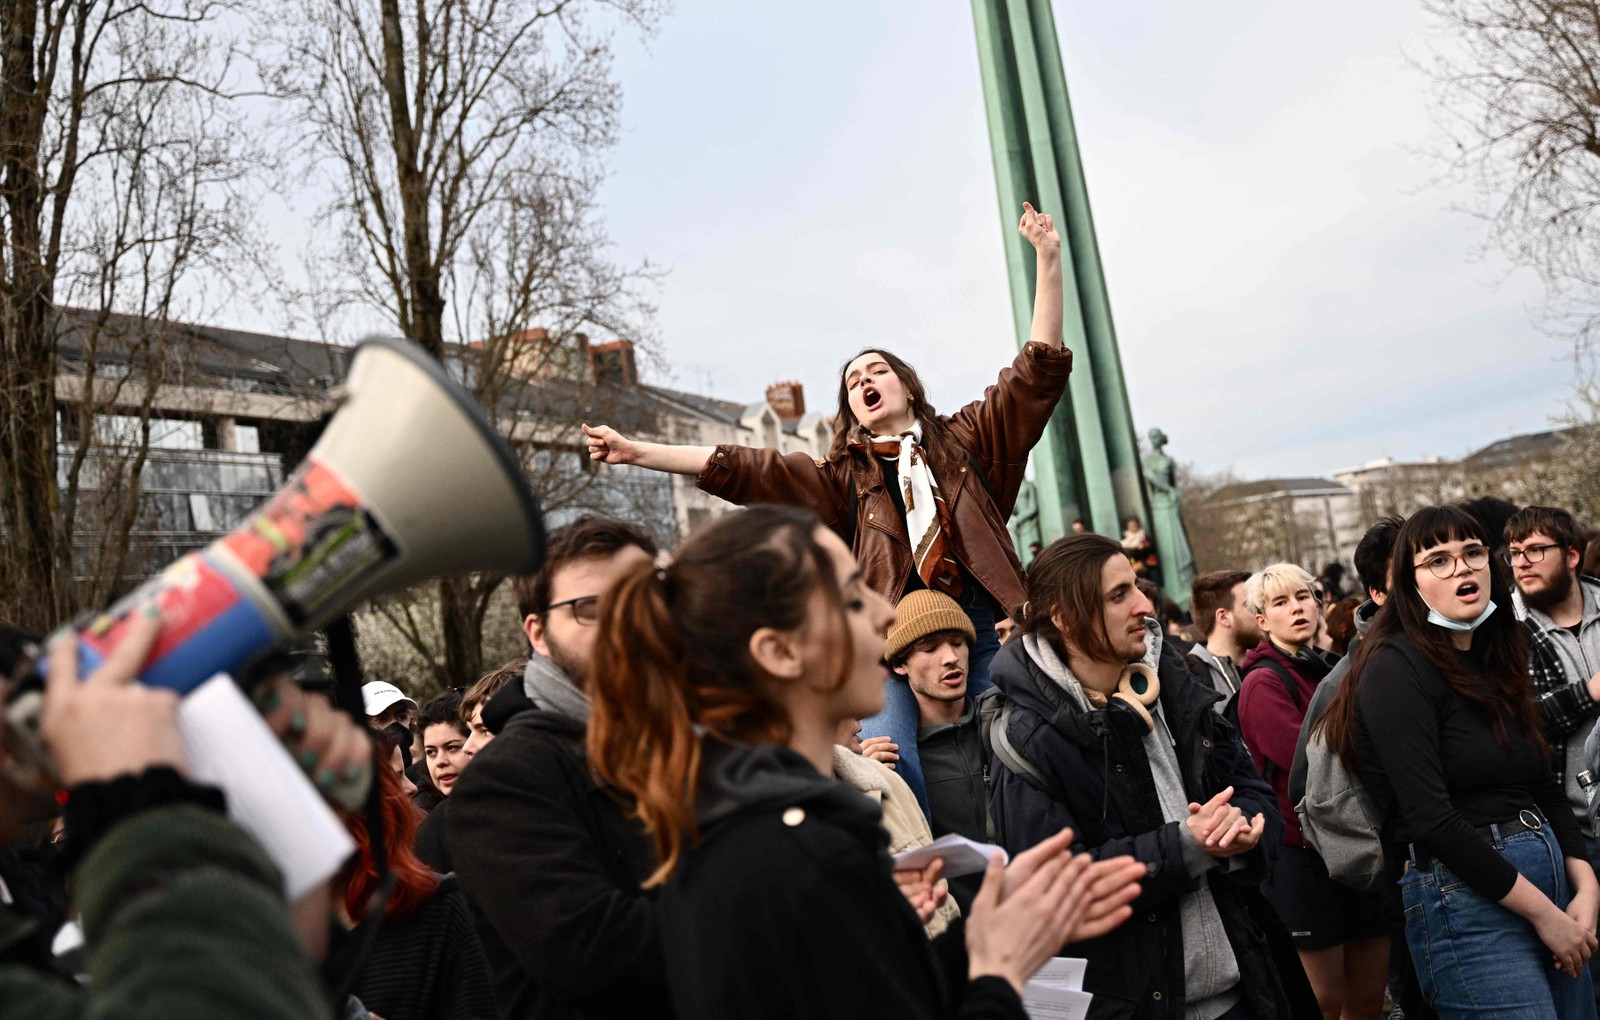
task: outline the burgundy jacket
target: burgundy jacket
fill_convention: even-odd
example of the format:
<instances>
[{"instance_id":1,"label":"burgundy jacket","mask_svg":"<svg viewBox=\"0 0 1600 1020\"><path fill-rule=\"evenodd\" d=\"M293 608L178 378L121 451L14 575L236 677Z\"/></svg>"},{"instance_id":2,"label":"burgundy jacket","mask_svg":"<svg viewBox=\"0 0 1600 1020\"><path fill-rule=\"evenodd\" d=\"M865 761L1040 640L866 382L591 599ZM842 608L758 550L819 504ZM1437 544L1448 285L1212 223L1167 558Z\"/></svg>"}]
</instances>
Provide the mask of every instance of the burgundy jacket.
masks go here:
<instances>
[{"instance_id":1,"label":"burgundy jacket","mask_svg":"<svg viewBox=\"0 0 1600 1020\"><path fill-rule=\"evenodd\" d=\"M1255 765L1274 789L1285 821L1284 844L1291 846L1306 846L1294 805L1289 801L1288 784L1295 748L1306 711L1316 691L1320 678L1308 677L1296 662L1263 637L1259 645L1245 653L1240 667L1241 681L1238 704L1239 730ZM1271 657L1294 678L1299 696L1299 708L1291 699L1281 679L1269 668L1258 665L1262 659Z\"/></svg>"},{"instance_id":2,"label":"burgundy jacket","mask_svg":"<svg viewBox=\"0 0 1600 1020\"><path fill-rule=\"evenodd\" d=\"M1029 342L981 398L944 419L969 456L952 477L938 477L938 485L950 509L953 555L1007 612L1026 600L1022 569L1007 528L1031 449L1037 444L1067 384L1072 356L1070 350ZM723 444L717 448L695 480L700 489L736 504L771 503L806 506L853 548L867 583L892 603L898 603L912 571L913 557L904 519L884 485L880 466L871 459L877 482L851 498L854 483L849 460L819 460L802 453L782 454L774 449Z\"/></svg>"}]
</instances>

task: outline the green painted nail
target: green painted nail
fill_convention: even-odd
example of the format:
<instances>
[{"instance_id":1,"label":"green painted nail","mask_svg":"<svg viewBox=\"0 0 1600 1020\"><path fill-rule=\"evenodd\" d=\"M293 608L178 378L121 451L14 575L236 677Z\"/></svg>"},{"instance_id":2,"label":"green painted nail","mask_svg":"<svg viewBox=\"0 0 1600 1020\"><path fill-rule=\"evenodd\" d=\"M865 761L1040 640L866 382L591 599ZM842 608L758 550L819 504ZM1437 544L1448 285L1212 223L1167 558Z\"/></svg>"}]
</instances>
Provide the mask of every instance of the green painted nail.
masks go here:
<instances>
[{"instance_id":1,"label":"green painted nail","mask_svg":"<svg viewBox=\"0 0 1600 1020\"><path fill-rule=\"evenodd\" d=\"M300 759L303 768L308 771L315 766L318 759L317 752L308 750L301 754Z\"/></svg>"},{"instance_id":2,"label":"green painted nail","mask_svg":"<svg viewBox=\"0 0 1600 1020\"><path fill-rule=\"evenodd\" d=\"M281 694L274 688L269 688L259 697L258 701L261 711L266 712L273 712L281 703Z\"/></svg>"},{"instance_id":3,"label":"green painted nail","mask_svg":"<svg viewBox=\"0 0 1600 1020\"><path fill-rule=\"evenodd\" d=\"M305 711L297 711L292 716L290 722L290 731L295 735L299 735L305 732L307 721Z\"/></svg>"},{"instance_id":4,"label":"green painted nail","mask_svg":"<svg viewBox=\"0 0 1600 1020\"><path fill-rule=\"evenodd\" d=\"M347 767L344 771L344 779L346 783L356 783L360 778L363 770L358 766L353 765Z\"/></svg>"},{"instance_id":5,"label":"green painted nail","mask_svg":"<svg viewBox=\"0 0 1600 1020\"><path fill-rule=\"evenodd\" d=\"M335 773L331 770L325 769L318 774L316 781L318 786L323 789L329 789L333 786L336 779Z\"/></svg>"}]
</instances>

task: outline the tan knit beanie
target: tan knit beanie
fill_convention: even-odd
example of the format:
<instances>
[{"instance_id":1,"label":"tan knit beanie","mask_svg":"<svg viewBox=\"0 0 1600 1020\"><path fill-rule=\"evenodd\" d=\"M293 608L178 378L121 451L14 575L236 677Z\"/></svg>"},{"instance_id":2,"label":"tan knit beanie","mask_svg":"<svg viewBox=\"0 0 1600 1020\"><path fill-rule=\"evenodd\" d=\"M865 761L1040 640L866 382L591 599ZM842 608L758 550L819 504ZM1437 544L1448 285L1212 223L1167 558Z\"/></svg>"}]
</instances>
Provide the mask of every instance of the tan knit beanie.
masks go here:
<instances>
[{"instance_id":1,"label":"tan knit beanie","mask_svg":"<svg viewBox=\"0 0 1600 1020\"><path fill-rule=\"evenodd\" d=\"M892 661L908 647L923 637L943 631L956 631L964 634L970 642L976 642L976 632L971 620L956 602L948 595L929 589L920 589L907 594L900 602L897 608L896 623L889 632L886 643L885 658Z\"/></svg>"}]
</instances>

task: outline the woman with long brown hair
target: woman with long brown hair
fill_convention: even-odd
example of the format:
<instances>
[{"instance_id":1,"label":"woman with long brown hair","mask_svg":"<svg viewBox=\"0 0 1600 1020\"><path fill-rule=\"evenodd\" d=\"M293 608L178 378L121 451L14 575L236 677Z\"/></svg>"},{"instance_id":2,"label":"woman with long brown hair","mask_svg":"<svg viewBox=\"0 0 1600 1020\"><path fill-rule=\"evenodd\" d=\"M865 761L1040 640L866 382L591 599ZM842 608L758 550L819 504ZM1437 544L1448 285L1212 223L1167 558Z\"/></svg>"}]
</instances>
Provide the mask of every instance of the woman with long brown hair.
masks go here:
<instances>
[{"instance_id":1,"label":"woman with long brown hair","mask_svg":"<svg viewBox=\"0 0 1600 1020\"><path fill-rule=\"evenodd\" d=\"M971 619L977 635L968 666L968 690L974 697L991 687L987 669L1000 644L995 625L1025 599L1021 565L1007 529L1028 460L1067 384L1072 355L1062 344L1063 308L1060 238L1050 217L1025 204L1018 230L1035 247L1036 293L1030 340L982 397L948 416L936 412L917 373L908 363L883 348L864 349L841 367L831 446L825 457L735 445L683 446L636 442L607 427L583 427L592 460L695 476L699 488L736 504L775 503L807 507L852 548L870 588L892 605L911 589L932 588L953 596ZM916 740L920 713L906 682L890 683L887 709L879 718L864 720L864 733L890 737L900 757L896 766L928 812Z\"/></svg>"},{"instance_id":2,"label":"woman with long brown hair","mask_svg":"<svg viewBox=\"0 0 1600 1020\"><path fill-rule=\"evenodd\" d=\"M643 564L617 582L603 602L590 691L589 757L599 777L631 798L656 845L660 865L648 884L664 885L659 910L675 1015L685 1017L823 1018L848 1012L885 1017L1024 1016L1019 996L1022 983L1066 942L1107 932L1125 919L1144 867L1126 858L1093 865L1066 852L1065 832L1004 865L994 859L970 914L930 945L912 901L896 884L876 808L859 792L832 779L834 738L842 720L870 714L883 704L882 648L894 611L870 588L845 544L805 511L762 506L722 518L691 537L666 569ZM924 891L915 892L919 908L934 909Z\"/></svg>"},{"instance_id":3,"label":"woman with long brown hair","mask_svg":"<svg viewBox=\"0 0 1600 1020\"><path fill-rule=\"evenodd\" d=\"M1586 963L1595 951L1600 888L1586 859L1581 832L1549 763L1528 672L1526 639L1513 611L1507 579L1491 564L1491 538L1474 518L1457 507L1426 507L1407 519L1395 541L1388 598L1356 654L1349 677L1319 722L1329 745L1357 775L1383 818L1383 834L1399 873L1407 940L1425 997L1442 1018L1593 1018L1595 1009Z\"/></svg>"}]
</instances>

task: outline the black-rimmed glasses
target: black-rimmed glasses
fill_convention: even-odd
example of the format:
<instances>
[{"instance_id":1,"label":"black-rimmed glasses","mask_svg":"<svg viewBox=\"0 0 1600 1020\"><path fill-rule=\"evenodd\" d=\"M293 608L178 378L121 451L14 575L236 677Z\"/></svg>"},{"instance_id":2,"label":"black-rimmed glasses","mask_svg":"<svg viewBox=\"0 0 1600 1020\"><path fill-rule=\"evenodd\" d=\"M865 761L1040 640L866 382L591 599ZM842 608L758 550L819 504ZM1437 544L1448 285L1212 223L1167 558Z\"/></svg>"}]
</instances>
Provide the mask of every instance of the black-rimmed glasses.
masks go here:
<instances>
[{"instance_id":1,"label":"black-rimmed glasses","mask_svg":"<svg viewBox=\"0 0 1600 1020\"><path fill-rule=\"evenodd\" d=\"M1548 550L1561 548L1560 543L1549 543L1530 546L1519 549L1509 549L1503 554L1503 559L1509 564L1514 564L1519 556L1525 559L1530 564L1536 564L1543 561Z\"/></svg>"},{"instance_id":2,"label":"black-rimmed glasses","mask_svg":"<svg viewBox=\"0 0 1600 1020\"><path fill-rule=\"evenodd\" d=\"M574 619L581 624L590 625L596 623L598 619L598 608L599 596L591 595L567 600L550 605L548 610L552 611L564 607L571 607Z\"/></svg>"}]
</instances>

